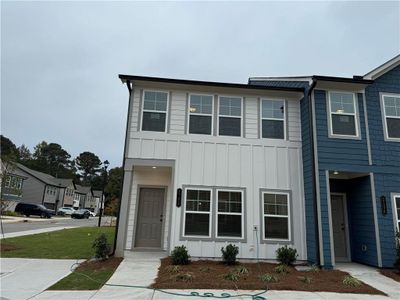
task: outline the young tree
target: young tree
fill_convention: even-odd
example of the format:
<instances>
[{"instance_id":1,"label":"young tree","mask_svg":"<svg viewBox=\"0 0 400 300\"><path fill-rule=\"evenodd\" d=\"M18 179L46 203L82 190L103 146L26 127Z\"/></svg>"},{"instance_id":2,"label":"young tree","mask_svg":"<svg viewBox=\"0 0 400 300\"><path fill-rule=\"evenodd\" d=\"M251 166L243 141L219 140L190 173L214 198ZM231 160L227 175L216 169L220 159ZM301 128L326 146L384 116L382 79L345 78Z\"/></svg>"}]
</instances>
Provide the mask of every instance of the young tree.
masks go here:
<instances>
[{"instance_id":1,"label":"young tree","mask_svg":"<svg viewBox=\"0 0 400 300\"><path fill-rule=\"evenodd\" d=\"M32 159L32 155L28 147L26 147L23 143L21 146L17 148L18 156L19 160L21 163L28 162Z\"/></svg>"},{"instance_id":2,"label":"young tree","mask_svg":"<svg viewBox=\"0 0 400 300\"><path fill-rule=\"evenodd\" d=\"M101 164L102 164L101 161L98 156L91 152L86 151L81 153L76 157L75 162L78 170L82 173L83 181L84 184L90 184L93 178L99 173Z\"/></svg>"},{"instance_id":3,"label":"young tree","mask_svg":"<svg viewBox=\"0 0 400 300\"><path fill-rule=\"evenodd\" d=\"M108 176L108 181L105 190L106 197L105 204L105 208L108 215L112 215L116 216L118 212L118 204L120 200L122 183L123 171L122 167L116 167L111 169L110 170Z\"/></svg>"},{"instance_id":4,"label":"young tree","mask_svg":"<svg viewBox=\"0 0 400 300\"><path fill-rule=\"evenodd\" d=\"M0 143L1 151L1 158L13 159L16 160L18 155L18 153L16 145L8 138L2 135L0 135L0 139L1 145Z\"/></svg>"}]
</instances>

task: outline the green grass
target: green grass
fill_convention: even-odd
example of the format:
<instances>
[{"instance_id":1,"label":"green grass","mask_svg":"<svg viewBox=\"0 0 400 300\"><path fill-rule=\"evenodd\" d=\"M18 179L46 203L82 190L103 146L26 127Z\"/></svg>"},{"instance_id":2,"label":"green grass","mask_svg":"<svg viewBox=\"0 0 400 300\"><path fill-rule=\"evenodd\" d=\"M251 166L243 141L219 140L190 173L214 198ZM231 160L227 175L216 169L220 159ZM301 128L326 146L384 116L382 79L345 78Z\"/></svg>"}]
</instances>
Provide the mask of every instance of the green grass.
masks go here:
<instances>
[{"instance_id":1,"label":"green grass","mask_svg":"<svg viewBox=\"0 0 400 300\"><path fill-rule=\"evenodd\" d=\"M82 259L86 259L92 257L94 254L92 247L93 240L101 233L105 233L109 244L113 245L115 227L80 227L82 228L67 229L46 233L39 234L5 239L1 240L1 257L7 258L11 257L26 258L71 259L77 258Z\"/></svg>"},{"instance_id":2,"label":"green grass","mask_svg":"<svg viewBox=\"0 0 400 300\"><path fill-rule=\"evenodd\" d=\"M106 262L102 265L104 263L96 263L96 267L88 265L83 265L79 267L72 273L59 281L48 289L51 290L97 290L101 288L108 280L112 275L118 266L121 259L113 258L114 263L110 264ZM82 275L83 274L92 278L92 280Z\"/></svg>"}]
</instances>

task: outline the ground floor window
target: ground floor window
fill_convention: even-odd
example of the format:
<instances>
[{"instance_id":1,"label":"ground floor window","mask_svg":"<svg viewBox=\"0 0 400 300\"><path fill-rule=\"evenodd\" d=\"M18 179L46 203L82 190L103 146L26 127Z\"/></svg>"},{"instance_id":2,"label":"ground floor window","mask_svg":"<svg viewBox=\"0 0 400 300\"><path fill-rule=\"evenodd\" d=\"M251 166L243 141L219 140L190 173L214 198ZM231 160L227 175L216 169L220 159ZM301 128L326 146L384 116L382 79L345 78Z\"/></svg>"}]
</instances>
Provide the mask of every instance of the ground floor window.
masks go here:
<instances>
[{"instance_id":1,"label":"ground floor window","mask_svg":"<svg viewBox=\"0 0 400 300\"><path fill-rule=\"evenodd\" d=\"M186 189L185 216L184 236L210 237L210 232L211 196L211 190L199 189Z\"/></svg>"},{"instance_id":2,"label":"ground floor window","mask_svg":"<svg viewBox=\"0 0 400 300\"><path fill-rule=\"evenodd\" d=\"M394 210L395 218L396 222L397 230L400 231L400 194L396 194L395 196L394 194Z\"/></svg>"},{"instance_id":3,"label":"ground floor window","mask_svg":"<svg viewBox=\"0 0 400 300\"><path fill-rule=\"evenodd\" d=\"M217 190L218 207L217 214L217 237L230 237L243 238L243 218L242 191L233 191Z\"/></svg>"},{"instance_id":4,"label":"ground floor window","mask_svg":"<svg viewBox=\"0 0 400 300\"><path fill-rule=\"evenodd\" d=\"M262 193L263 226L264 240L269 240L290 241L290 208L289 193L266 192Z\"/></svg>"}]
</instances>

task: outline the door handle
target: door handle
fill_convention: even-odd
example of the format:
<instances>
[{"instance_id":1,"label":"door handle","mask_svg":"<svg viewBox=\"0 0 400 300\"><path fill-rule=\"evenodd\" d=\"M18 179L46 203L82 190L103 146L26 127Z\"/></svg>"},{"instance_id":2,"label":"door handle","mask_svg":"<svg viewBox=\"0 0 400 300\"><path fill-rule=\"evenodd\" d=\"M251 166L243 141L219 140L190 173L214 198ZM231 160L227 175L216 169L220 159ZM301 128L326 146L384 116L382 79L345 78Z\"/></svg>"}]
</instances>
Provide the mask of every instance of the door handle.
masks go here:
<instances>
[{"instance_id":1,"label":"door handle","mask_svg":"<svg viewBox=\"0 0 400 300\"><path fill-rule=\"evenodd\" d=\"M345 231L343 230L345 230L345 227L343 223L341 225L341 230Z\"/></svg>"}]
</instances>

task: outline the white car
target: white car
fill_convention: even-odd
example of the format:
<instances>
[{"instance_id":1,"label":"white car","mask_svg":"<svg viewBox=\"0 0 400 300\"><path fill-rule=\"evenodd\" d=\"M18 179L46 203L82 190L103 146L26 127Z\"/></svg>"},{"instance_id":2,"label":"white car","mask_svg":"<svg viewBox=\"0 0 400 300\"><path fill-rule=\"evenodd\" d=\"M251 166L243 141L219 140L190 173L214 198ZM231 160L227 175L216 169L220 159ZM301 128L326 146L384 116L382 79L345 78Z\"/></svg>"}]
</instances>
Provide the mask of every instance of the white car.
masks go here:
<instances>
[{"instance_id":1,"label":"white car","mask_svg":"<svg viewBox=\"0 0 400 300\"><path fill-rule=\"evenodd\" d=\"M58 209L57 214L60 215L71 215L75 210L74 208L70 207L62 207Z\"/></svg>"}]
</instances>

